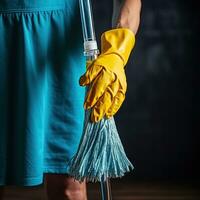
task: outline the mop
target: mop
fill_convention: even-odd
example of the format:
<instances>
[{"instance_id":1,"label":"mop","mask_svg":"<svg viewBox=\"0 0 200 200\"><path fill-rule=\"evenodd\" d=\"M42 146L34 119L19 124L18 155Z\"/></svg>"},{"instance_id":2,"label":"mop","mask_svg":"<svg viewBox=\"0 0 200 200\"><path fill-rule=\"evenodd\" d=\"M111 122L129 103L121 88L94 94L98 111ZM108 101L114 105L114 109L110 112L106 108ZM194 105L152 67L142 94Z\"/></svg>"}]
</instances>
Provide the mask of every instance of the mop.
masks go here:
<instances>
[{"instance_id":1,"label":"mop","mask_svg":"<svg viewBox=\"0 0 200 200\"><path fill-rule=\"evenodd\" d=\"M85 112L85 116L82 137L77 152L69 162L69 175L73 177L80 182L86 180L86 182L100 182L101 188L102 200L110 200L112 199L110 183L110 178L114 178L121 177L127 172L134 169L134 167L128 159L126 155L118 133L114 119L114 117L109 118L103 117L100 121L96 122L91 122L90 119L91 109L87 109ZM82 26L84 42L84 54L88 63L89 63L96 59L99 53L96 40L93 22L92 9L91 5L90 0L79 0L80 9ZM86 89L86 94L89 89L89 85Z\"/></svg>"}]
</instances>

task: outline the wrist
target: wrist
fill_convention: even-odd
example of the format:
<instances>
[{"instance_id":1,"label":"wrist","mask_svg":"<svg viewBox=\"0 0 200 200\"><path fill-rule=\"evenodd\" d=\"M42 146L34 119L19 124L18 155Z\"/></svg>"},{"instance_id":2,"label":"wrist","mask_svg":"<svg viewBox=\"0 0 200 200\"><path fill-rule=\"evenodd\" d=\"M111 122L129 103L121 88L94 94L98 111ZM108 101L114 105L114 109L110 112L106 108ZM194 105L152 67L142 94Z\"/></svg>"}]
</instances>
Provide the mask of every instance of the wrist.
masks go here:
<instances>
[{"instance_id":1,"label":"wrist","mask_svg":"<svg viewBox=\"0 0 200 200\"><path fill-rule=\"evenodd\" d=\"M125 2L124 0L124 5L122 7L119 15L117 20L117 24L116 27L119 28L127 28L131 30L134 34L135 36L137 32L139 27L140 19L141 1L142 0L126 0Z\"/></svg>"},{"instance_id":2,"label":"wrist","mask_svg":"<svg viewBox=\"0 0 200 200\"><path fill-rule=\"evenodd\" d=\"M125 28L130 30L135 34L134 28L132 27L131 26L129 22L127 21L129 20L124 20L122 21L123 20L119 21L118 22L116 26L116 28Z\"/></svg>"}]
</instances>

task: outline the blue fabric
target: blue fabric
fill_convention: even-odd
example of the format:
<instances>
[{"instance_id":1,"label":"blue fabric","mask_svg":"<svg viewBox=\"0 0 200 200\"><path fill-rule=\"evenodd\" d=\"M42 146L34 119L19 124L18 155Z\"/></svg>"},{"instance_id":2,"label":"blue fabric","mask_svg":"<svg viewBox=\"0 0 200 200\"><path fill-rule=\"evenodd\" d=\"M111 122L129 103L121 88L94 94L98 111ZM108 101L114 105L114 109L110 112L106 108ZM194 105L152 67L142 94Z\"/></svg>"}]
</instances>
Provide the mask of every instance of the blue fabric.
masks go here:
<instances>
[{"instance_id":1,"label":"blue fabric","mask_svg":"<svg viewBox=\"0 0 200 200\"><path fill-rule=\"evenodd\" d=\"M21 185L28 186L41 184L43 181L43 173L68 173L68 162L77 150L81 138L84 119L84 110L83 105L85 93L85 88L80 86L78 82L79 78L85 71L85 59L83 55L81 23L80 21L78 0L0 0L0 185Z\"/></svg>"}]
</instances>

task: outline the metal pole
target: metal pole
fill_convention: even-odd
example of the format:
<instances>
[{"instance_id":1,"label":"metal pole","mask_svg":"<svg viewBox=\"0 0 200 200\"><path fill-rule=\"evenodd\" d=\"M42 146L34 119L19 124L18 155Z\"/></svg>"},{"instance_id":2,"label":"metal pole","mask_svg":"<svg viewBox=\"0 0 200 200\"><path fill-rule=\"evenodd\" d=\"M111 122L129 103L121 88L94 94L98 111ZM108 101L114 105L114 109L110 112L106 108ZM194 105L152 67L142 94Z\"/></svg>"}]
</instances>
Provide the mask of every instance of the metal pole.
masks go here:
<instances>
[{"instance_id":1,"label":"metal pole","mask_svg":"<svg viewBox=\"0 0 200 200\"><path fill-rule=\"evenodd\" d=\"M101 189L101 199L104 200L112 200L112 196L111 189L110 179L108 177L105 182L104 180L103 182L103 179L100 183Z\"/></svg>"},{"instance_id":2,"label":"metal pole","mask_svg":"<svg viewBox=\"0 0 200 200\"><path fill-rule=\"evenodd\" d=\"M94 24L93 21L93 17L92 8L90 0L79 0L80 11L81 17L82 26L84 43L84 52L87 61L92 61L96 59L99 53L99 51L97 45L95 34ZM101 188L101 192L102 200L112 200L111 191L110 181L109 178L106 178L106 181L103 181L103 179L100 183ZM89 89L88 87L86 91Z\"/></svg>"}]
</instances>

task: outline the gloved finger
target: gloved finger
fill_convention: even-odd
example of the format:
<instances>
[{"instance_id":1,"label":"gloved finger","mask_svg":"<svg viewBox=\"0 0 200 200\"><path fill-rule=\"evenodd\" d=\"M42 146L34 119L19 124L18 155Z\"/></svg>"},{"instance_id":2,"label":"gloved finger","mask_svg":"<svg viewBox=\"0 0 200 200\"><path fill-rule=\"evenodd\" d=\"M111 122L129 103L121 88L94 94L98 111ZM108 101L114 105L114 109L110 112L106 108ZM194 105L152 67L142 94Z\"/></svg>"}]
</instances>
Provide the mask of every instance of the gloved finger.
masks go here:
<instances>
[{"instance_id":1,"label":"gloved finger","mask_svg":"<svg viewBox=\"0 0 200 200\"><path fill-rule=\"evenodd\" d=\"M93 108L91 114L91 121L96 122L102 119L104 116L106 112L110 107L112 104L112 102L117 93L119 87L119 83L120 82L116 81L115 82L108 86L104 94L102 95Z\"/></svg>"},{"instance_id":2,"label":"gloved finger","mask_svg":"<svg viewBox=\"0 0 200 200\"><path fill-rule=\"evenodd\" d=\"M86 72L80 77L79 82L80 85L83 86L90 84L96 77L100 72L102 70L102 66L98 65L95 65L94 61L92 64L88 66Z\"/></svg>"},{"instance_id":3,"label":"gloved finger","mask_svg":"<svg viewBox=\"0 0 200 200\"><path fill-rule=\"evenodd\" d=\"M107 118L109 118L114 115L115 115L117 111L118 111L122 104L125 99L125 95L122 90L119 90L114 98L112 103L110 107L105 114Z\"/></svg>"},{"instance_id":4,"label":"gloved finger","mask_svg":"<svg viewBox=\"0 0 200 200\"><path fill-rule=\"evenodd\" d=\"M94 106L94 105L99 99L103 94L108 86L109 85L116 79L116 75L112 73L109 73L103 69L102 70L100 74L99 74L93 82L92 85L87 93L87 96L84 104L84 108L87 109L88 109Z\"/></svg>"}]
</instances>

